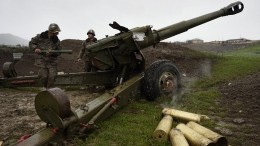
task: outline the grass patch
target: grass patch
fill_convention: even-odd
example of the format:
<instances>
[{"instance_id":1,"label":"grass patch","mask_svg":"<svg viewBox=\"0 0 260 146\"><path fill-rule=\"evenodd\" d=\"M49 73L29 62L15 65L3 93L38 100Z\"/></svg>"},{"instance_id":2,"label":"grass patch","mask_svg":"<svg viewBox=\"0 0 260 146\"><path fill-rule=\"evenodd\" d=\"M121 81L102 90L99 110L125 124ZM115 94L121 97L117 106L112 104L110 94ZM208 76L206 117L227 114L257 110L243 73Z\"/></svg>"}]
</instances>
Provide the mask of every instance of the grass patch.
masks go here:
<instances>
[{"instance_id":1,"label":"grass patch","mask_svg":"<svg viewBox=\"0 0 260 146\"><path fill-rule=\"evenodd\" d=\"M229 52L224 54L226 56L235 56L240 57L238 56L247 57L259 57L260 53L260 43L256 44L253 44L243 49L238 50L233 52Z\"/></svg>"},{"instance_id":2,"label":"grass patch","mask_svg":"<svg viewBox=\"0 0 260 146\"><path fill-rule=\"evenodd\" d=\"M258 71L260 70L260 53L258 54L254 52L260 52L260 44L255 44L257 45L250 46L246 48L236 51L232 52L224 53L222 58L219 58L216 64L213 66L212 75L210 78L206 78L201 80L196 83L196 86L209 88L207 87L213 87L217 84L230 80L233 80Z\"/></svg>"},{"instance_id":3,"label":"grass patch","mask_svg":"<svg viewBox=\"0 0 260 146\"><path fill-rule=\"evenodd\" d=\"M214 107L215 101L215 99L219 97L220 96L218 91L216 88L212 88L205 91L201 90L202 91L197 91L190 94L184 95L183 102L185 102L185 107L184 105L183 110L192 112L196 111L197 113L206 114L207 114L212 111L208 111L209 108L214 109L216 109L215 105Z\"/></svg>"},{"instance_id":4,"label":"grass patch","mask_svg":"<svg viewBox=\"0 0 260 146\"><path fill-rule=\"evenodd\" d=\"M161 112L162 108L157 103L153 102L148 102L145 100L139 100L141 101L136 101L130 104L119 112L115 114L110 118L100 124L100 129L95 130L94 132L89 135L85 142L79 139L75 139L76 146L77 145L134 145L169 145L169 142L158 142L151 138L151 135L161 119Z\"/></svg>"},{"instance_id":5,"label":"grass patch","mask_svg":"<svg viewBox=\"0 0 260 146\"><path fill-rule=\"evenodd\" d=\"M214 60L220 58L220 57L211 53L205 52L201 52L193 50L188 50L190 51L185 52L185 56L188 57L198 59L210 59Z\"/></svg>"},{"instance_id":6,"label":"grass patch","mask_svg":"<svg viewBox=\"0 0 260 146\"><path fill-rule=\"evenodd\" d=\"M217 88L210 88L207 90L198 90L193 92L189 94L184 95L181 102L183 105L184 106L180 109L185 111L209 116L211 118L215 116L219 116L222 117L226 116L225 110L224 110L219 106L216 103L217 99L221 96ZM211 129L213 129L215 126L216 128L216 123L212 120L202 120L201 124Z\"/></svg>"}]
</instances>

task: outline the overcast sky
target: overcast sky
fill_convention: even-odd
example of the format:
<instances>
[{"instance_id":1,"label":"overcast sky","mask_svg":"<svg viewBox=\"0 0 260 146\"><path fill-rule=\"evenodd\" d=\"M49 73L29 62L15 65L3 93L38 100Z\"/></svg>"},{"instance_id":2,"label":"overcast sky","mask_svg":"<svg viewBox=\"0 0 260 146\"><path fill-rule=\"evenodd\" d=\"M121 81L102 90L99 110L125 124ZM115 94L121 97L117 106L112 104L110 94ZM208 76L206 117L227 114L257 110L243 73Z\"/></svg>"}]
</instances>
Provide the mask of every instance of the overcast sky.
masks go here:
<instances>
[{"instance_id":1,"label":"overcast sky","mask_svg":"<svg viewBox=\"0 0 260 146\"><path fill-rule=\"evenodd\" d=\"M113 21L117 21L118 23L131 29L138 26L152 25L155 30L178 22L183 20L187 20L220 9L237 0L150 0L80 0L0 0L0 16L1 20L0 25L0 33L10 33L29 40L38 33L47 30L49 24L54 22L58 24L62 30L59 36L61 40L66 39L86 39L86 32L90 29L95 29L97 38L100 39L107 35L113 35L118 32L107 25ZM204 41L223 40L237 38L260 39L260 13L259 8L260 4L260 0L243 0L245 8L243 12L236 15L224 17L218 19L202 25L167 40L168 41L184 41L188 39L199 38L206 40Z\"/></svg>"}]
</instances>

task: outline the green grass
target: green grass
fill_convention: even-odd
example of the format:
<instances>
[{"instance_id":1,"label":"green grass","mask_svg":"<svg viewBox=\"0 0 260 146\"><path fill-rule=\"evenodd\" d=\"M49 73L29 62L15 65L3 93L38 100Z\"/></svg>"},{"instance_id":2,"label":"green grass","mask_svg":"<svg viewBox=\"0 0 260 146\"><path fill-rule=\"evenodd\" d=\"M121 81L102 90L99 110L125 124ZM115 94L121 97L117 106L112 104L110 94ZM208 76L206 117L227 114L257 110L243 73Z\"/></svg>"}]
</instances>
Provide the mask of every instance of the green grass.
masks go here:
<instances>
[{"instance_id":1,"label":"green grass","mask_svg":"<svg viewBox=\"0 0 260 146\"><path fill-rule=\"evenodd\" d=\"M240 57L238 56L242 57L240 56L245 57L259 57L260 53L260 44L253 44L243 49L238 50L233 52L229 52L224 54L226 56L235 56Z\"/></svg>"},{"instance_id":2,"label":"green grass","mask_svg":"<svg viewBox=\"0 0 260 146\"><path fill-rule=\"evenodd\" d=\"M140 100L129 104L129 105L105 121L100 124L100 129L97 129L92 133L88 137L85 142L79 139L75 139L75 143L78 145L136 145L169 145L169 142L158 142L151 138L152 134L155 129L161 118L161 112L162 108L155 102L148 102L145 100Z\"/></svg>"},{"instance_id":3,"label":"green grass","mask_svg":"<svg viewBox=\"0 0 260 146\"><path fill-rule=\"evenodd\" d=\"M77 145L170 145L170 142L158 142L151 137L152 134L161 118L161 112L162 108L159 106L159 102L166 102L162 100L155 102L148 102L144 100L134 101L120 111L101 123L100 128L95 130L89 135L85 141L76 138L73 142ZM218 56L210 56L210 58L217 59L216 63L213 68L211 77L198 80L192 87L193 93L185 94L181 100L178 108L185 111L212 116L225 117L226 115L225 109L217 105L216 101L221 98L221 95L217 88L221 83L253 73L260 70L260 59L259 55L248 55L260 51L260 45L256 45L234 52L225 53L222 57ZM212 120L204 121L201 124L211 129L216 128L216 121ZM209 56L200 56L202 54L194 54L201 57L209 58Z\"/></svg>"},{"instance_id":4,"label":"green grass","mask_svg":"<svg viewBox=\"0 0 260 146\"><path fill-rule=\"evenodd\" d=\"M209 88L207 87L214 87L215 85L225 81L231 80L245 76L245 75L260 71L260 53L254 53L256 52L260 52L260 44L255 45L245 48L237 51L225 53L224 52L223 57L218 59L217 63L213 66L212 75L210 78L206 78L201 80L196 83L196 86Z\"/></svg>"}]
</instances>

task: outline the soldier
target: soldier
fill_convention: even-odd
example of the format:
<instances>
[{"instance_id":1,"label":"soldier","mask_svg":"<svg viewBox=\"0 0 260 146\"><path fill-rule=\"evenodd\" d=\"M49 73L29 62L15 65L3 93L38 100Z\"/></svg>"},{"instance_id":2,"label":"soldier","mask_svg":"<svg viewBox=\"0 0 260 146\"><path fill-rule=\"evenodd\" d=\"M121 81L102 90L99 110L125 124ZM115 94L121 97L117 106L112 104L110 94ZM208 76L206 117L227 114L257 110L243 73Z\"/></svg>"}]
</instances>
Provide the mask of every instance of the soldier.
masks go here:
<instances>
[{"instance_id":1,"label":"soldier","mask_svg":"<svg viewBox=\"0 0 260 146\"><path fill-rule=\"evenodd\" d=\"M52 23L51 25L50 23L48 30L37 35L38 36L33 37L29 43L29 47L37 54L35 60L35 66L41 67L40 68L38 74L42 82L46 88L50 88L54 86L55 79L57 74L57 57L61 54L59 53L51 53L47 51L54 50L61 50L60 41L57 35L58 35L61 30L60 29L58 25L54 23Z\"/></svg>"},{"instance_id":2,"label":"soldier","mask_svg":"<svg viewBox=\"0 0 260 146\"><path fill-rule=\"evenodd\" d=\"M82 60L83 57L85 64L84 70L87 72L89 72L95 70L95 68L92 64L90 59L88 55L89 55L89 53L86 49L88 45L98 42L97 41L96 37L95 39L95 34L94 30L90 29L87 33L88 37L82 44L82 47L80 51L77 60L78 58L78 62Z\"/></svg>"}]
</instances>

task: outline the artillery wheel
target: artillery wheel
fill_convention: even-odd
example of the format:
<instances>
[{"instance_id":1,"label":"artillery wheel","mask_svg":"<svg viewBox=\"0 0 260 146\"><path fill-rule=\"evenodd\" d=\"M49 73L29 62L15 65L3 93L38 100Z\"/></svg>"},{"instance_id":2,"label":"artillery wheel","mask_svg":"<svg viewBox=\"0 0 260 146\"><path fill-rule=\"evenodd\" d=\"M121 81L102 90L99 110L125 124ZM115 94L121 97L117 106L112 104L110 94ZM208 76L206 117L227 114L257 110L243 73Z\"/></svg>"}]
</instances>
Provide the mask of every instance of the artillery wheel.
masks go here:
<instances>
[{"instance_id":1,"label":"artillery wheel","mask_svg":"<svg viewBox=\"0 0 260 146\"><path fill-rule=\"evenodd\" d=\"M4 77L8 78L12 78L17 76L17 74L14 68L14 63L12 62L5 62L3 65L3 73Z\"/></svg>"},{"instance_id":2,"label":"artillery wheel","mask_svg":"<svg viewBox=\"0 0 260 146\"><path fill-rule=\"evenodd\" d=\"M42 91L36 95L35 100L35 108L37 113L41 120L42 120L47 123L53 123L53 120L66 118L66 117L70 116L71 112L70 106L70 102L68 97L65 93L64 91L59 88L52 88L44 91ZM59 117L54 117L51 115L47 114L47 112L45 112L49 110L52 110L50 111ZM59 122L60 121L55 121L55 123Z\"/></svg>"},{"instance_id":3,"label":"artillery wheel","mask_svg":"<svg viewBox=\"0 0 260 146\"><path fill-rule=\"evenodd\" d=\"M143 92L147 99L152 101L156 99L157 97L162 96L168 96L166 97L172 96L176 93L180 84L180 75L178 70L172 62L168 60L159 60L152 63L152 65L147 69L146 69L143 82Z\"/></svg>"}]
</instances>

